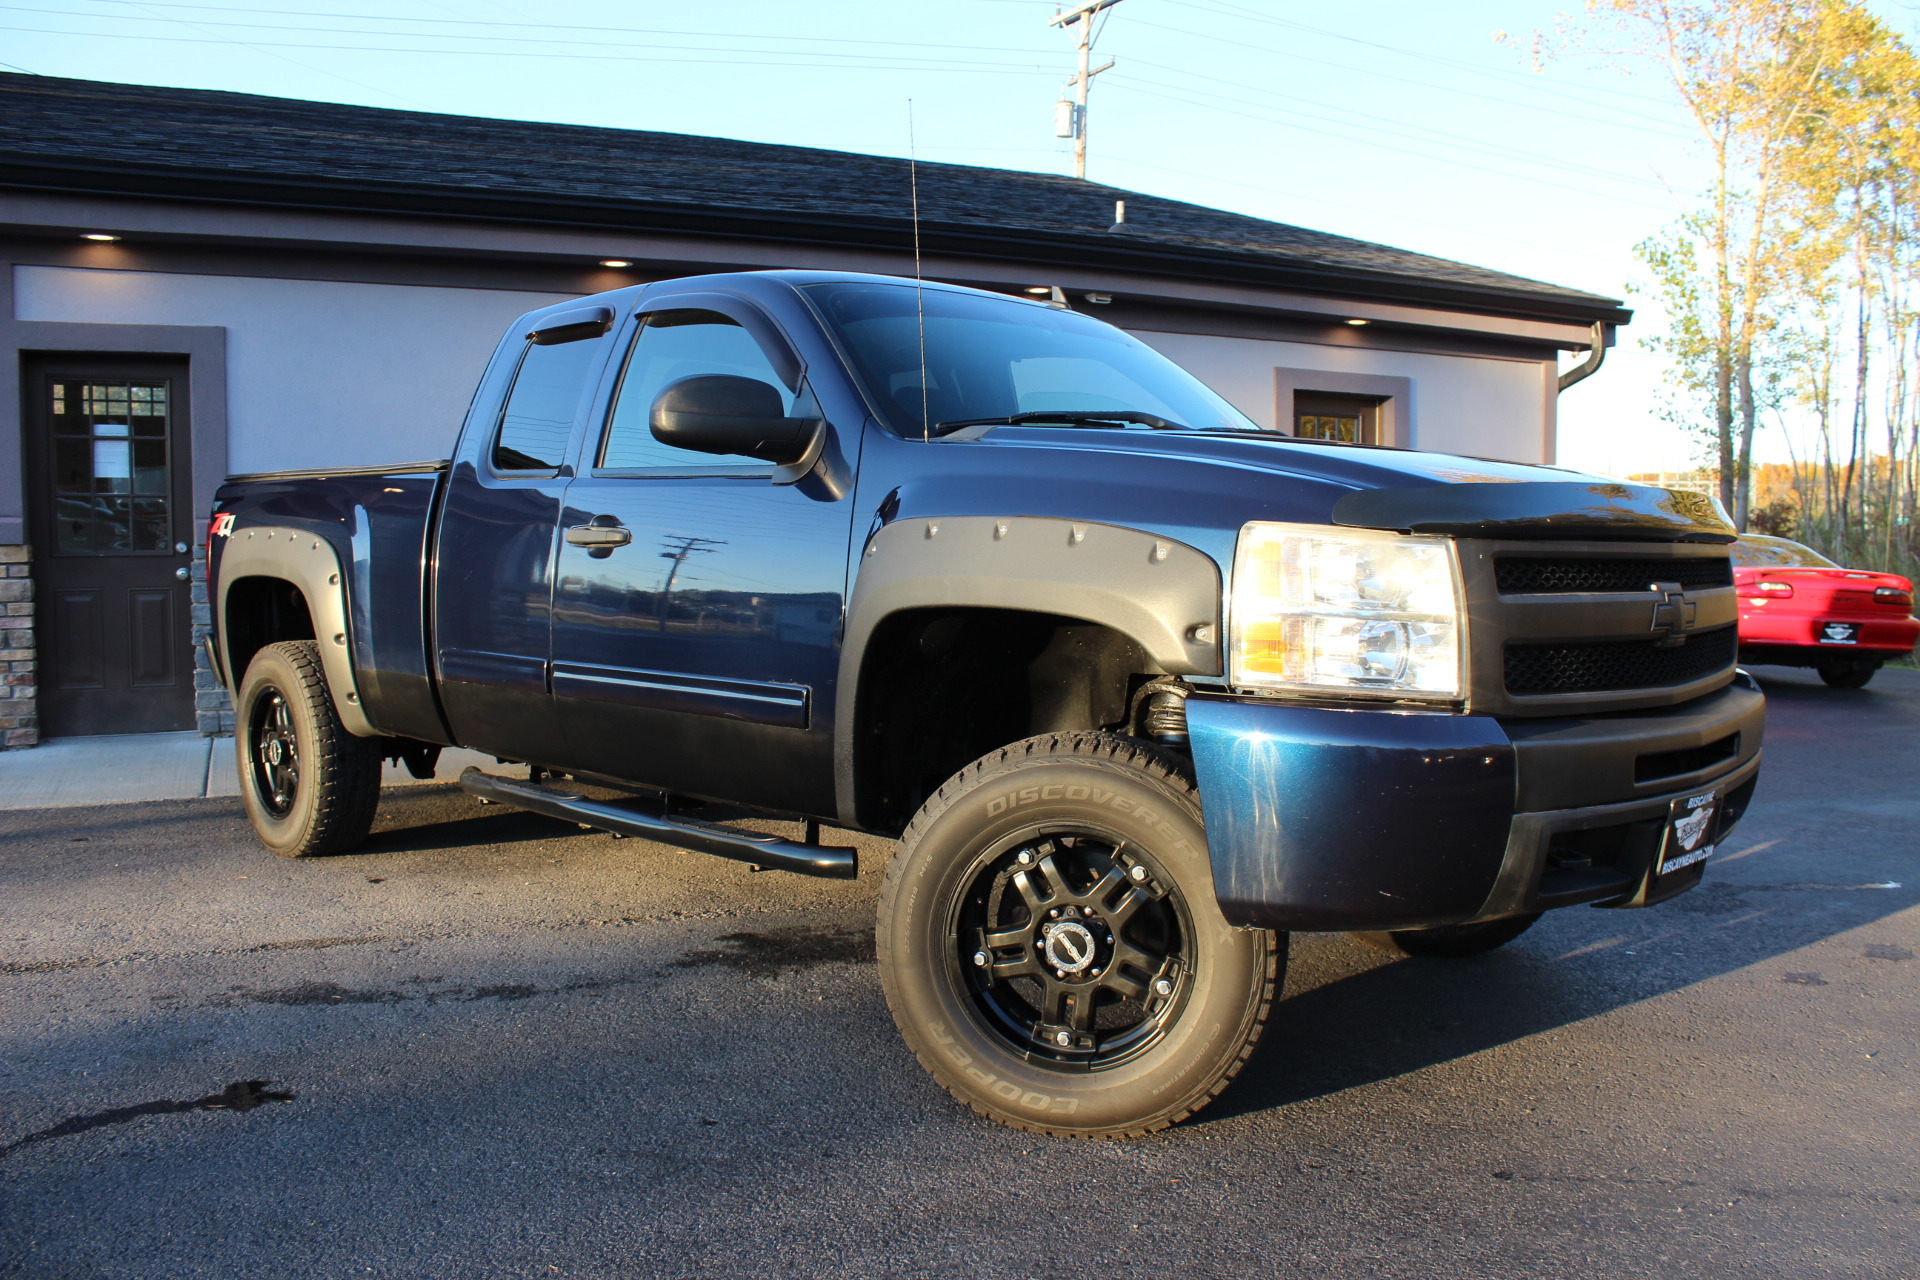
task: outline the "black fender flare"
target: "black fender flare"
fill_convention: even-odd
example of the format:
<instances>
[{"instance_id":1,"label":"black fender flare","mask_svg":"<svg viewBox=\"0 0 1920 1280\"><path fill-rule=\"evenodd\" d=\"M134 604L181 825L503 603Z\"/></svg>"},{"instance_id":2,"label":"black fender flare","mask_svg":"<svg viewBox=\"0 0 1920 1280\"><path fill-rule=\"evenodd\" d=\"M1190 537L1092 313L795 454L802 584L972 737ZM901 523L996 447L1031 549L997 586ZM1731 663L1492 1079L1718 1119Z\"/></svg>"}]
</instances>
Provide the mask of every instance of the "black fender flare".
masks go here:
<instances>
[{"instance_id":1,"label":"black fender flare","mask_svg":"<svg viewBox=\"0 0 1920 1280\"><path fill-rule=\"evenodd\" d=\"M1185 543L1164 536L1111 524L1046 517L982 516L902 517L872 533L861 553L849 601L835 697L836 806L844 822L856 821L855 755L857 698L870 640L886 618L903 611L928 607L995 608L1059 615L1110 627L1135 641L1158 674L1216 676L1222 674L1222 573L1213 558Z\"/></svg>"},{"instance_id":2,"label":"black fender flare","mask_svg":"<svg viewBox=\"0 0 1920 1280\"><path fill-rule=\"evenodd\" d=\"M337 550L324 538L298 529L272 526L254 526L233 530L221 555L216 609L223 663L236 693L244 672L234 669L227 609L231 584L254 577L284 580L300 591L306 603L336 712L347 731L358 737L382 736L366 715L352 663L347 589Z\"/></svg>"}]
</instances>

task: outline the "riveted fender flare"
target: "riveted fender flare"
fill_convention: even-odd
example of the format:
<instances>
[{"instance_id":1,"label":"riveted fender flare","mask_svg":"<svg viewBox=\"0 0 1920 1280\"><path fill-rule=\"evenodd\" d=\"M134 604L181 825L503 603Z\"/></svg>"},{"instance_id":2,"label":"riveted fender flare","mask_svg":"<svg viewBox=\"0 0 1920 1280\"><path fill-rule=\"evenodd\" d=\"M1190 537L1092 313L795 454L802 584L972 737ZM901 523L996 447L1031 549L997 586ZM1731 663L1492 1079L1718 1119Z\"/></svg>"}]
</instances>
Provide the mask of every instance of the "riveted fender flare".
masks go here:
<instances>
[{"instance_id":1,"label":"riveted fender flare","mask_svg":"<svg viewBox=\"0 0 1920 1280\"><path fill-rule=\"evenodd\" d=\"M382 736L367 718L351 660L346 583L337 553L328 541L312 533L286 527L254 526L231 531L219 567L218 623L222 646L226 646L232 633L227 615L228 597L232 584L247 578L261 577L288 581L300 591L307 605L335 708L344 727L357 737ZM235 670L230 647L221 656L236 688L244 673Z\"/></svg>"},{"instance_id":2,"label":"riveted fender flare","mask_svg":"<svg viewBox=\"0 0 1920 1280\"><path fill-rule=\"evenodd\" d=\"M860 557L850 599L836 691L836 801L843 820L856 818L854 763L857 698L869 641L886 617L907 610L935 607L979 607L1053 614L1108 626L1135 640L1159 674L1212 676L1222 673L1222 575L1212 557L1175 539L1114 525L1046 516L903 517L872 533Z\"/></svg>"}]
</instances>

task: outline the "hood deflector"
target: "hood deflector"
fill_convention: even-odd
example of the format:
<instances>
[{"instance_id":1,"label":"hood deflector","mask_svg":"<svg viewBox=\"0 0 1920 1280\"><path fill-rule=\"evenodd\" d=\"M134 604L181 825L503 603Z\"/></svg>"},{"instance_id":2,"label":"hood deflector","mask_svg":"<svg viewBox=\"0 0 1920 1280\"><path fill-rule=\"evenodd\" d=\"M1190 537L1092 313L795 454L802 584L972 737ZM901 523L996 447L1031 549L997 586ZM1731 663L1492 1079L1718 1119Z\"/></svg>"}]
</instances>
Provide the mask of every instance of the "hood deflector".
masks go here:
<instances>
[{"instance_id":1,"label":"hood deflector","mask_svg":"<svg viewBox=\"0 0 1920 1280\"><path fill-rule=\"evenodd\" d=\"M1341 497L1333 508L1333 522L1343 526L1474 537L1600 539L1676 542L1730 543L1738 536L1708 496L1699 493L1615 482L1583 481L1445 483L1423 487L1360 490Z\"/></svg>"}]
</instances>

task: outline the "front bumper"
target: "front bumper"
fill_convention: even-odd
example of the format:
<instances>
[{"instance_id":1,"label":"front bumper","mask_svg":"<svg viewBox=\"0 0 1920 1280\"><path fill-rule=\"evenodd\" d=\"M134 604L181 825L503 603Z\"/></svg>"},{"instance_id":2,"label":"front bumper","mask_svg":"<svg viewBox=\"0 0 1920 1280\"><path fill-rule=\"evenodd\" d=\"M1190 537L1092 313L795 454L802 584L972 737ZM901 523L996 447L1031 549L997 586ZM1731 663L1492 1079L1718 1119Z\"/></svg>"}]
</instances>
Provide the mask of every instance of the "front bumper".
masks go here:
<instances>
[{"instance_id":1,"label":"front bumper","mask_svg":"<svg viewBox=\"0 0 1920 1280\"><path fill-rule=\"evenodd\" d=\"M1710 788L1722 797L1714 840L1723 838L1746 809L1760 765L1765 699L1744 676L1734 685L1671 709L1583 718L1512 720L1411 711L1327 709L1197 694L1187 700L1188 727L1205 815L1217 899L1228 921L1238 926L1307 931L1421 928L1489 919L1584 902L1637 907L1664 900L1697 884L1704 863L1666 877L1653 874L1673 801Z\"/></svg>"}]
</instances>

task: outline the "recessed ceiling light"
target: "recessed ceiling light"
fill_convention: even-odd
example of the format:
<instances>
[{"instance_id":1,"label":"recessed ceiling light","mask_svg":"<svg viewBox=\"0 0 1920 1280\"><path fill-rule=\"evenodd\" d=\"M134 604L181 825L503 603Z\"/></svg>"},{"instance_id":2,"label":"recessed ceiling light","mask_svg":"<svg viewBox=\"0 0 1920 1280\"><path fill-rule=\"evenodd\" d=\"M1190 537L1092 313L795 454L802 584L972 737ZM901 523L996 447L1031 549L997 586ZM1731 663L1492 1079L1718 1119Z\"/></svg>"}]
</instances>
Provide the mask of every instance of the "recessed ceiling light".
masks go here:
<instances>
[{"instance_id":1,"label":"recessed ceiling light","mask_svg":"<svg viewBox=\"0 0 1920 1280\"><path fill-rule=\"evenodd\" d=\"M608 268L626 268L632 265L631 261L619 259L607 259L601 261L599 265Z\"/></svg>"},{"instance_id":2,"label":"recessed ceiling light","mask_svg":"<svg viewBox=\"0 0 1920 1280\"><path fill-rule=\"evenodd\" d=\"M1358 318L1350 318L1345 321L1346 325L1355 326L1363 326L1369 323L1369 320Z\"/></svg>"},{"instance_id":3,"label":"recessed ceiling light","mask_svg":"<svg viewBox=\"0 0 1920 1280\"><path fill-rule=\"evenodd\" d=\"M1037 296L1050 296L1052 289L1048 286L1030 286L1025 289L1026 294Z\"/></svg>"},{"instance_id":4,"label":"recessed ceiling light","mask_svg":"<svg viewBox=\"0 0 1920 1280\"><path fill-rule=\"evenodd\" d=\"M105 233L84 233L82 239L95 242L117 242L122 238L118 235Z\"/></svg>"}]
</instances>

